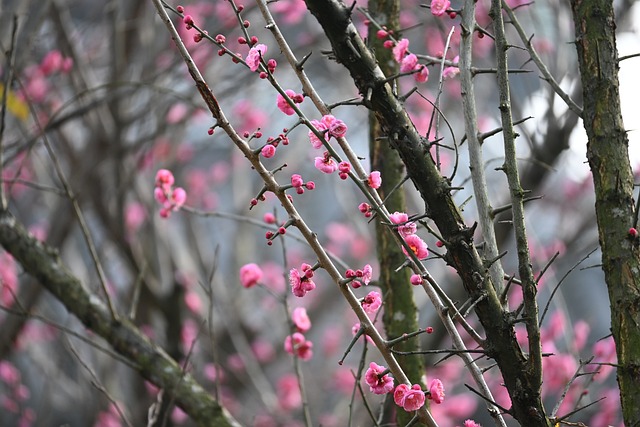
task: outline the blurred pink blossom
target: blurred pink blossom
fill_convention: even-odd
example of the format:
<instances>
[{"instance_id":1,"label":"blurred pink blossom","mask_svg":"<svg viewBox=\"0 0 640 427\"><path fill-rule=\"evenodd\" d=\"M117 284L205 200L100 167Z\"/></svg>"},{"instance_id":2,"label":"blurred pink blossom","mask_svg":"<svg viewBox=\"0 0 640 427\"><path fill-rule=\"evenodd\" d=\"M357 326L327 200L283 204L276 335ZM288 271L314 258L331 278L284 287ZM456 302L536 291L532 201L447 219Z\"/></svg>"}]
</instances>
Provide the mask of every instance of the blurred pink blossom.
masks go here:
<instances>
[{"instance_id":1,"label":"blurred pink blossom","mask_svg":"<svg viewBox=\"0 0 640 427\"><path fill-rule=\"evenodd\" d=\"M311 327L311 322L308 316L306 309L303 307L298 307L293 310L292 315L292 320L295 326L299 332L304 333L308 331Z\"/></svg>"},{"instance_id":2,"label":"blurred pink blossom","mask_svg":"<svg viewBox=\"0 0 640 427\"><path fill-rule=\"evenodd\" d=\"M240 281L242 286L246 288L250 288L254 286L262 279L263 273L261 269L257 264L253 263L249 263L242 266L239 271Z\"/></svg>"}]
</instances>

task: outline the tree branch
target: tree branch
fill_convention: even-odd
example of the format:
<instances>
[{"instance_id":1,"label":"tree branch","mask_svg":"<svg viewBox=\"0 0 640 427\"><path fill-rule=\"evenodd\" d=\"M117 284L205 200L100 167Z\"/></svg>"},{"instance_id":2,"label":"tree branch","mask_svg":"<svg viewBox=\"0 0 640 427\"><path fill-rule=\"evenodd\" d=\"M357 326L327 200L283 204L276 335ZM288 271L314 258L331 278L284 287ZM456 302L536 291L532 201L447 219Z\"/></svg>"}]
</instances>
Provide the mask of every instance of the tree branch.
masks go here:
<instances>
[{"instance_id":1,"label":"tree branch","mask_svg":"<svg viewBox=\"0 0 640 427\"><path fill-rule=\"evenodd\" d=\"M170 357L141 333L137 327L124 318L117 320L112 317L108 308L97 296L89 292L76 277L71 274L61 262L55 250L37 240L7 211L1 211L0 216L0 243L22 266L25 271L36 279L88 328L106 340L116 351L134 364L141 376L173 396L177 404L200 426L227 426L231 427L239 425L217 401Z\"/></svg>"}]
</instances>

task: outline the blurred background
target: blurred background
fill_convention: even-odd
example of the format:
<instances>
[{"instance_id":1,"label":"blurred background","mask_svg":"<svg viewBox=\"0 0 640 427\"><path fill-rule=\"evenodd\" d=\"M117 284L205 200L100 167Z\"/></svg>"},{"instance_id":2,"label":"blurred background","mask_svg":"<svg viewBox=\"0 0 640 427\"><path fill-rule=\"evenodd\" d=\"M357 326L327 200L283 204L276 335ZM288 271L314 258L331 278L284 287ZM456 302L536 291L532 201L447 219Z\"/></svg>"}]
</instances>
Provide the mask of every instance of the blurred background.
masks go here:
<instances>
[{"instance_id":1,"label":"blurred background","mask_svg":"<svg viewBox=\"0 0 640 427\"><path fill-rule=\"evenodd\" d=\"M244 426L302 426L299 392L291 358L283 349L293 307L305 307L313 325L306 336L314 343L312 360L300 364L315 426L371 425L353 378L361 360L377 360L376 350L359 341L341 365L356 319L327 275L319 271L314 278L318 286L310 298L292 298L285 278L290 269L316 260L293 229L268 247L265 232L276 227L264 221L264 214L274 214L278 225L287 218L273 196L248 209L262 187L259 178L222 130L207 134L214 124L150 1L3 0L0 4L0 74L3 92L2 175L12 212L31 232L57 249L66 265L92 291L100 295L95 269L63 181L53 167L57 163L86 218L116 306L217 396ZM580 121L542 79L525 50L513 48L510 57L511 77L514 120L527 119L516 128L522 187L542 198L527 205L527 223L535 272L547 268L540 282L540 311L550 304L543 328L545 351L556 355L545 359L545 397L551 410L582 359L612 362L607 294L600 265L591 178L585 156L585 137ZM93 426L144 425L158 391L118 358L4 252L0 256L0 426ZM311 165L320 152L312 149L305 129L297 128L289 133L290 144L264 163L271 168L287 165L276 177L285 184L293 172L316 183L316 189L292 197L302 216L344 270L371 264L377 278L374 227L356 209L365 200L354 184L320 172ZM263 132L255 147L293 127L297 121L276 108L276 91L241 64L235 64L208 41L197 43L181 21L174 19L178 29L233 126L241 133ZM439 109L447 119L429 127L439 86L440 66L430 66L430 80L405 102L419 131L431 140L442 137L442 170L460 190L454 195L469 226L476 220L461 112L460 86L456 76L444 80ZM328 106L359 96L346 70L327 55L330 45L301 0L279 0L269 6L297 58L312 53L303 68ZM566 3L540 0L530 5L512 0L511 4L555 80L580 105L580 95L572 23ZM444 404L431 406L442 427L459 425L467 418L490 424L482 403L464 387L467 374L459 360L424 357L428 376L442 378L447 394ZM416 0L403 0L401 22L412 53L441 58L450 28L456 26L446 58L454 61L459 45L459 17L436 18ZM573 419L595 426L621 425L615 377L608 368L573 384L559 413L605 398ZM225 34L227 48L245 56L249 47L238 43L238 22L228 1L182 2L196 24L213 35ZM630 58L620 65L621 93L633 164L640 160L637 131L638 58ZM250 21L249 32L269 47L266 56L279 62L275 75L282 87L301 93L301 86L267 29L254 3L246 3L242 16ZM162 219L153 195L155 174L161 168L172 170L177 185L187 190L187 208ZM368 171L368 116L363 106L339 105L331 112L348 125L348 140ZM500 134L486 139L483 147L491 201L495 208L509 203L505 175L496 169L503 163ZM474 77L481 133L499 128L495 75L482 72ZM640 10L633 0L616 2L620 57L638 52ZM416 288L421 327L433 326L435 333L423 336L423 349L447 348L451 345L425 294ZM454 301L466 300L457 275L434 255L425 264ZM507 216L495 220L506 274L517 273L511 228ZM492 68L492 43L489 37L475 37L475 67ZM237 273L247 263L257 263L263 272L260 286L244 289ZM190 425L183 412L164 400L160 425ZM409 215L424 213L424 205L409 182L402 187L409 199ZM490 31L489 0L477 1L477 22ZM309 119L321 118L308 99L299 106ZM490 383L500 404L500 379L489 370ZM416 84L410 77L399 80L399 93L406 93ZM383 402L365 389L365 396L374 412ZM437 253L436 239L423 229L418 232ZM365 15L355 10L354 19L366 35ZM510 44L524 45L509 28ZM511 305L520 303L514 292Z\"/></svg>"}]
</instances>

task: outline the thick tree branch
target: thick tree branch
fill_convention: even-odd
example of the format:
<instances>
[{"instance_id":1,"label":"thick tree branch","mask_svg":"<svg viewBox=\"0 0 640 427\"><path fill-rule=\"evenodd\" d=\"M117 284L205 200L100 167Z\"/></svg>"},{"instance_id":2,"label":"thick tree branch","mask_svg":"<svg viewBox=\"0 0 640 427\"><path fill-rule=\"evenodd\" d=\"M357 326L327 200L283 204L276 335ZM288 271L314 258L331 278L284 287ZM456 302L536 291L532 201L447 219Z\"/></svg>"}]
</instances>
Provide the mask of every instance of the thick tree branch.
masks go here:
<instances>
[{"instance_id":1,"label":"thick tree branch","mask_svg":"<svg viewBox=\"0 0 640 427\"><path fill-rule=\"evenodd\" d=\"M350 9L337 0L306 0L307 6L323 28L331 43L336 59L348 69L363 98L365 105L372 110L393 148L397 149L414 184L425 202L427 215L434 220L443 238L448 242L446 260L456 268L468 293L480 302L476 305L476 312L487 333L487 351L496 361L501 370L513 404L512 413L523 426L548 426L537 389L532 388L526 373L527 361L516 340L512 321L503 310L485 266L472 242L473 229L465 225L450 192L450 183L441 176L427 150L427 145L415 128L401 102L394 94L384 75L350 19Z\"/></svg>"},{"instance_id":2,"label":"thick tree branch","mask_svg":"<svg viewBox=\"0 0 640 427\"><path fill-rule=\"evenodd\" d=\"M139 331L135 326L125 319L115 320L106 306L98 297L84 288L79 279L72 275L60 261L54 249L45 245L30 235L20 223L6 210L0 213L0 243L21 265L26 272L35 278L89 329L103 338L120 354L132 362L142 377L172 395L178 405L200 426L238 426L237 422L211 396L190 374L184 372L180 365Z\"/></svg>"}]
</instances>

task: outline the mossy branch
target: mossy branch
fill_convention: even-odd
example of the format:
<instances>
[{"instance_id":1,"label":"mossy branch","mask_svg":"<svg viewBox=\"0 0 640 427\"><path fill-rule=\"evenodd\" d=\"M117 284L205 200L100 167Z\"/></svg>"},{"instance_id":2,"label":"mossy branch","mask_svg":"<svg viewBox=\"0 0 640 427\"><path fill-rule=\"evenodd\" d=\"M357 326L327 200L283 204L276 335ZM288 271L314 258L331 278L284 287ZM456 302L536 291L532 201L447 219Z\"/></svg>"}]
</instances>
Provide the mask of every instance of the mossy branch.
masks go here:
<instances>
[{"instance_id":1,"label":"mossy branch","mask_svg":"<svg viewBox=\"0 0 640 427\"><path fill-rule=\"evenodd\" d=\"M106 340L118 354L129 360L141 376L172 396L177 404L189 415L198 426L214 426L231 427L239 425L221 405L189 374L185 372L179 364L141 333L139 329L123 317L114 319L108 308L99 297L87 290L76 276L70 273L60 260L55 250L34 238L8 211L1 211L0 216L0 243L21 265L24 271L36 279L74 315L89 329Z\"/></svg>"}]
</instances>

